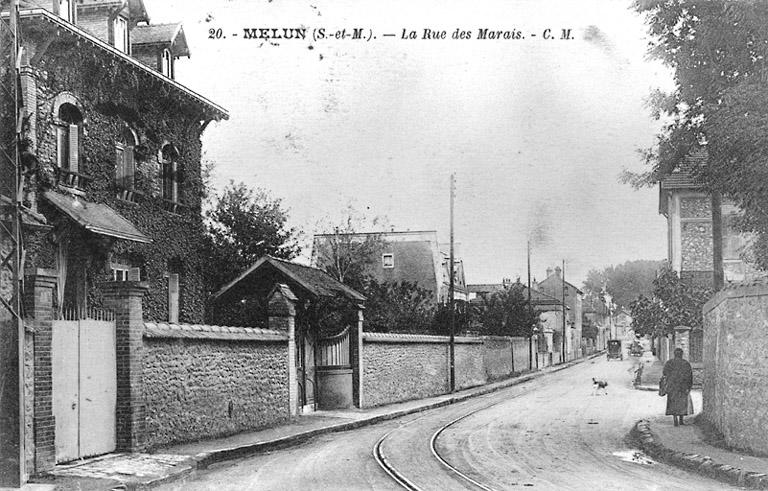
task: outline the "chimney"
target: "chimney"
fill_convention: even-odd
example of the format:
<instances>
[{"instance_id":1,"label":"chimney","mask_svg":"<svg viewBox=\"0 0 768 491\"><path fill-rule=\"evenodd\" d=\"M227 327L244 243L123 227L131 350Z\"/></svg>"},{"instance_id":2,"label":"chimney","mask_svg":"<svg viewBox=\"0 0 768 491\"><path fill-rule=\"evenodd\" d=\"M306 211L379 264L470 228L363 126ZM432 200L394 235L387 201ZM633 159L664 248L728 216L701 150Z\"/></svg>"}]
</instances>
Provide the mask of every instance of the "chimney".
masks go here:
<instances>
[{"instance_id":1,"label":"chimney","mask_svg":"<svg viewBox=\"0 0 768 491\"><path fill-rule=\"evenodd\" d=\"M538 283L535 277L533 277L531 284L531 289L534 290L538 290Z\"/></svg>"},{"instance_id":2,"label":"chimney","mask_svg":"<svg viewBox=\"0 0 768 491\"><path fill-rule=\"evenodd\" d=\"M553 269L550 267L549 266L546 270L546 276L549 277L553 274Z\"/></svg>"},{"instance_id":3,"label":"chimney","mask_svg":"<svg viewBox=\"0 0 768 491\"><path fill-rule=\"evenodd\" d=\"M555 269L555 274L557 278L561 278L562 270L559 266L556 266Z\"/></svg>"},{"instance_id":4,"label":"chimney","mask_svg":"<svg viewBox=\"0 0 768 491\"><path fill-rule=\"evenodd\" d=\"M503 278L502 283L502 284L505 289L509 287L511 284L511 279L509 278Z\"/></svg>"}]
</instances>

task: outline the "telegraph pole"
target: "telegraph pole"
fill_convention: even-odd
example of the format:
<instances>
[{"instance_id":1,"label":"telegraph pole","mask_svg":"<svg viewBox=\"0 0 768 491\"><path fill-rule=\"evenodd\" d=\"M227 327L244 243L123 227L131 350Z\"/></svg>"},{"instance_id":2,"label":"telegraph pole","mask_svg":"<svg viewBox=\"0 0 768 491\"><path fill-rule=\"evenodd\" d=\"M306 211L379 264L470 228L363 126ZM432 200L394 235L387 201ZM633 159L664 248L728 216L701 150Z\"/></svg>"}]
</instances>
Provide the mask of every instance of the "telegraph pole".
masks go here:
<instances>
[{"instance_id":1,"label":"telegraph pole","mask_svg":"<svg viewBox=\"0 0 768 491\"><path fill-rule=\"evenodd\" d=\"M449 298L450 320L450 338L449 342L450 348L450 390L452 393L455 389L455 351L454 347L455 341L455 327L454 290L455 286L454 271L454 211L455 189L455 174L452 173L450 177L450 245L449 260L450 264L449 269Z\"/></svg>"},{"instance_id":2,"label":"telegraph pole","mask_svg":"<svg viewBox=\"0 0 768 491\"><path fill-rule=\"evenodd\" d=\"M562 292L563 314L563 328L562 351L562 359L563 363L567 360L566 351L566 308L565 299L566 295L565 272L565 262L563 258L562 263Z\"/></svg>"},{"instance_id":3,"label":"telegraph pole","mask_svg":"<svg viewBox=\"0 0 768 491\"><path fill-rule=\"evenodd\" d=\"M530 242L530 238L527 242L527 294L528 308L531 308L531 263ZM529 337L529 370L533 370L533 346L532 342L533 334L532 331Z\"/></svg>"}]
</instances>

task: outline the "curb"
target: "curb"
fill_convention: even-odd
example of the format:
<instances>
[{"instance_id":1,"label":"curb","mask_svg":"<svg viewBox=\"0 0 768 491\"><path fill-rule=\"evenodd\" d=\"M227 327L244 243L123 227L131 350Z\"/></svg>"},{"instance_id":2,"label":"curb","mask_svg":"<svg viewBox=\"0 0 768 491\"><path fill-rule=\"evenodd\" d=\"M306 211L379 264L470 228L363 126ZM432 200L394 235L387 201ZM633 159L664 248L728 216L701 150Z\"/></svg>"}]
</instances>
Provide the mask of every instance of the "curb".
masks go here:
<instances>
[{"instance_id":1,"label":"curb","mask_svg":"<svg viewBox=\"0 0 768 491\"><path fill-rule=\"evenodd\" d=\"M509 387L521 384L539 377L565 369L603 355L602 351L584 358L549 367L546 369L516 377L512 377L493 386L480 388L470 392L432 403L401 410L355 421L333 425L271 440L238 446L195 455L196 469L204 469L215 463L257 454L262 452L289 447L306 441L320 435L351 430L408 415L447 406Z\"/></svg>"},{"instance_id":2,"label":"curb","mask_svg":"<svg viewBox=\"0 0 768 491\"><path fill-rule=\"evenodd\" d=\"M709 457L677 451L665 447L656 441L651 430L649 421L644 419L637 422L630 433L630 438L644 452L655 459L686 470L695 472L722 482L750 489L768 489L768 474L748 471L728 465L715 462Z\"/></svg>"}]
</instances>

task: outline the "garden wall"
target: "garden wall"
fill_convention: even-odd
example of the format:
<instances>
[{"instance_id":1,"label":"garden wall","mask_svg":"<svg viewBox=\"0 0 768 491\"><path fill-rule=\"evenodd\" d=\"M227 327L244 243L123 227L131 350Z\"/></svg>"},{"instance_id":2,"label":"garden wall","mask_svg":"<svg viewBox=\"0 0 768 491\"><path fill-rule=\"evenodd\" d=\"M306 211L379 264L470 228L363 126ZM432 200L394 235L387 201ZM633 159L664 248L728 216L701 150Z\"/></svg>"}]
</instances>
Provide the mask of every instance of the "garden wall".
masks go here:
<instances>
[{"instance_id":1,"label":"garden wall","mask_svg":"<svg viewBox=\"0 0 768 491\"><path fill-rule=\"evenodd\" d=\"M147 443L150 448L174 443L221 436L281 423L289 419L288 347L287 333L262 329L191 325L177 325L145 323L143 367L147 421Z\"/></svg>"},{"instance_id":2,"label":"garden wall","mask_svg":"<svg viewBox=\"0 0 768 491\"><path fill-rule=\"evenodd\" d=\"M768 327L768 285L764 284L728 286L704 305L704 353L703 415L724 435L726 445L768 455L768 441L765 437L768 426Z\"/></svg>"},{"instance_id":3,"label":"garden wall","mask_svg":"<svg viewBox=\"0 0 768 491\"><path fill-rule=\"evenodd\" d=\"M382 333L363 333L363 407L369 407L444 394L450 391L450 372L449 337L437 336ZM511 376L515 372L529 370L529 348L527 338L514 338L494 336L481 337L456 337L454 350L456 388L461 389L484 384L489 381Z\"/></svg>"}]
</instances>

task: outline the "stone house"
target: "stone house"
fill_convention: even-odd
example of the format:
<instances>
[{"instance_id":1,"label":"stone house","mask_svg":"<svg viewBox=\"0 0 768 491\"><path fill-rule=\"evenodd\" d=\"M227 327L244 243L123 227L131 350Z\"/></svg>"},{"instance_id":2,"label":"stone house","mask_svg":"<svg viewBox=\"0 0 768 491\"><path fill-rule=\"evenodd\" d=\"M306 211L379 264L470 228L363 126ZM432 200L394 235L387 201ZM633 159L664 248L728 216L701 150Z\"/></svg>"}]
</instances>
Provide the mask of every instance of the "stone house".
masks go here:
<instances>
[{"instance_id":1,"label":"stone house","mask_svg":"<svg viewBox=\"0 0 768 491\"><path fill-rule=\"evenodd\" d=\"M226 110L174 80L176 59L189 53L181 26L152 26L142 0L20 1L19 23L21 51L19 69L23 144L34 158L28 161L23 183L24 289L26 334L24 360L27 379L35 382L25 387L25 441L27 473L43 472L59 462L120 449L132 450L145 447L134 430L145 424L142 343L144 320L169 323L199 323L203 318L205 297L202 274L204 228L200 211L203 188L200 167L202 133L210 122L229 118Z\"/></svg>"},{"instance_id":2,"label":"stone house","mask_svg":"<svg viewBox=\"0 0 768 491\"><path fill-rule=\"evenodd\" d=\"M333 248L351 242L361 243L368 241L373 244L371 256L374 256L367 266L367 273L380 282L411 282L433 293L436 305L448 302L450 277L449 270L450 262L446 247L438 243L436 231L392 231L384 232L341 234L316 234L313 240L312 265L317 266L328 260ZM467 302L467 293L463 262L460 258L455 256L454 261L454 299L459 302Z\"/></svg>"},{"instance_id":3,"label":"stone house","mask_svg":"<svg viewBox=\"0 0 768 491\"><path fill-rule=\"evenodd\" d=\"M706 153L702 150L688 155L675 170L659 181L659 211L667 220L668 259L671 267L682 277L711 288L713 281L712 219L711 197L691 175L694 167L706 161ZM724 279L728 282L741 281L752 277L756 271L743 258L743 253L749 239L746 235L738 233L734 228L734 220L739 214L738 207L724 198L721 209L723 237L722 246Z\"/></svg>"},{"instance_id":4,"label":"stone house","mask_svg":"<svg viewBox=\"0 0 768 491\"><path fill-rule=\"evenodd\" d=\"M582 327L583 300L584 294L579 288L566 281L564 281L561 268L558 266L553 269L548 267L546 278L531 287L559 299L565 298L565 303L567 307L566 320L567 331L566 336L566 353L568 359L574 359L582 356L581 349Z\"/></svg>"}]
</instances>

